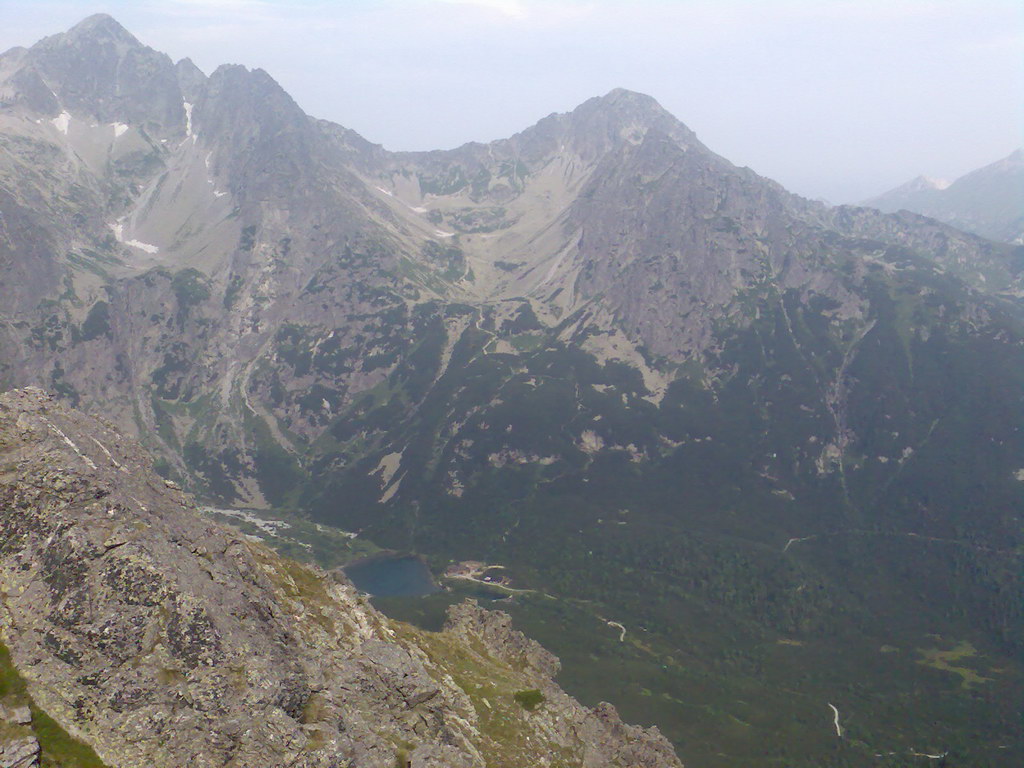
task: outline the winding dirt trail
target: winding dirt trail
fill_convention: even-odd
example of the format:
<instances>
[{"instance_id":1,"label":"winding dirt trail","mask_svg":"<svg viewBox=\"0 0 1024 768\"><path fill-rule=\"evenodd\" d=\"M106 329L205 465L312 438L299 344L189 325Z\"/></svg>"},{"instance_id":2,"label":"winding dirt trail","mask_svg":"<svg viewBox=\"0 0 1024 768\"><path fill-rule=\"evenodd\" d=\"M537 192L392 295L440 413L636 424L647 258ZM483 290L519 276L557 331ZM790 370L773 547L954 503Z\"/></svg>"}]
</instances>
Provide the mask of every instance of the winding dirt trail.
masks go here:
<instances>
[{"instance_id":1,"label":"winding dirt trail","mask_svg":"<svg viewBox=\"0 0 1024 768\"><path fill-rule=\"evenodd\" d=\"M829 702L828 705L832 710L834 714L834 726L838 737L842 739L843 735L842 729L839 721L839 711L833 704Z\"/></svg>"}]
</instances>

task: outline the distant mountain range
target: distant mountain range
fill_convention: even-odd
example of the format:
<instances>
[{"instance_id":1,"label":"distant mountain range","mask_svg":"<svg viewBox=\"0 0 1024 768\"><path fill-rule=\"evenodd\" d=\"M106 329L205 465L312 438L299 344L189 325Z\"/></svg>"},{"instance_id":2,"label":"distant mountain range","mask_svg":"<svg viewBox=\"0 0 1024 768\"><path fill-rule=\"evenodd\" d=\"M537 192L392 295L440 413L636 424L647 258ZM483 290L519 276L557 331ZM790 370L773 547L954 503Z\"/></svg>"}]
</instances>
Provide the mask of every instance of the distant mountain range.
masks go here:
<instances>
[{"instance_id":1,"label":"distant mountain range","mask_svg":"<svg viewBox=\"0 0 1024 768\"><path fill-rule=\"evenodd\" d=\"M1007 157L963 176L951 183L940 182L924 177L919 177L886 193L867 200L862 204L887 212L907 210L930 217L964 230L997 240L1019 244L1024 243L1024 149L1018 149Z\"/></svg>"},{"instance_id":2,"label":"distant mountain range","mask_svg":"<svg viewBox=\"0 0 1024 768\"><path fill-rule=\"evenodd\" d=\"M518 624L562 656L561 684L587 705L609 697L629 720L659 725L689 766L834 766L915 765L916 753L947 753L947 765L995 765L1024 758L1016 701L1022 686L1021 492L1024 487L1024 247L975 235L916 213L813 203L715 154L651 97L618 89L498 141L433 152L391 153L341 126L306 115L266 72L225 65L208 74L144 46L109 16L0 55L0 384L36 385L107 419L157 455L156 470L214 505L283 514L355 532L383 547L423 554L438 571L456 560L498 564L515 592L494 591ZM424 599L379 601L393 615L434 627L462 587Z\"/></svg>"}]
</instances>

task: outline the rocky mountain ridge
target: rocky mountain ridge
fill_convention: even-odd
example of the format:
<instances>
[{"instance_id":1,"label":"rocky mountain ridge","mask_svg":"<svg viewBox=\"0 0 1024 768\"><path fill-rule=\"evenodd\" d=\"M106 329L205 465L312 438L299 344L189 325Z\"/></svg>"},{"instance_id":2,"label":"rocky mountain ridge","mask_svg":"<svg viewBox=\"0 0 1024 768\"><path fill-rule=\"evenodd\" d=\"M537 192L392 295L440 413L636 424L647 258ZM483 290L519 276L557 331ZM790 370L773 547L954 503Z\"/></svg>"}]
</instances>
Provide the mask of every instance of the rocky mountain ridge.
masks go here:
<instances>
[{"instance_id":1,"label":"rocky mountain ridge","mask_svg":"<svg viewBox=\"0 0 1024 768\"><path fill-rule=\"evenodd\" d=\"M435 635L391 622L369 606L340 572L328 574L283 559L262 546L198 517L188 496L152 472L142 449L103 423L66 408L39 390L17 390L0 395L0 449L2 456L0 539L0 635L34 705L91 747L108 766L339 766L501 766L506 765L679 766L670 746L660 735L622 724L611 705L588 711L564 694L550 679L558 670L558 659L511 628L506 617L468 602L452 609L445 631ZM522 706L513 694L532 690L536 699Z\"/></svg>"},{"instance_id":2,"label":"rocky mountain ridge","mask_svg":"<svg viewBox=\"0 0 1024 768\"><path fill-rule=\"evenodd\" d=\"M9 233L1 281L19 301L10 308L4 335L9 383L24 383L27 370L43 373L38 383L78 396L130 429L153 435L153 447L185 477L180 454L196 421L167 412L145 392L153 382L159 401L211 395L197 443L218 453L240 445L242 472L231 495L250 504L266 504L267 496L251 482L254 441L245 419L264 420L275 444L295 453L279 421L305 441L322 434L323 418L382 382L392 368L366 364L308 384L324 389L326 413L300 405L313 389L285 387L284 401L267 408L273 385L258 374L280 356L283 329L300 326L356 360L387 360L395 328L413 332L412 309L433 300L478 306L508 319L525 311L562 335L587 334L591 353L639 367L655 389L666 374L650 368L652 354L666 369L714 349L717 325L743 323L743 297L766 286L839 302L837 321L864 323L865 306L835 272L843 253L869 255L894 245L922 250L976 287L1010 296L1019 291L1021 256L946 228L936 249L930 225L824 209L714 155L651 98L620 90L543 121L509 140L433 153L388 153L333 125L309 119L265 73L226 65L207 78L186 61L176 64L140 44L110 17L92 17L70 32L4 55L7 219L24 224ZM445 321L452 340L464 330L463 321ZM63 191L47 203L55 173ZM841 233L826 257L819 243ZM44 181L37 168L58 163Z\"/></svg>"}]
</instances>

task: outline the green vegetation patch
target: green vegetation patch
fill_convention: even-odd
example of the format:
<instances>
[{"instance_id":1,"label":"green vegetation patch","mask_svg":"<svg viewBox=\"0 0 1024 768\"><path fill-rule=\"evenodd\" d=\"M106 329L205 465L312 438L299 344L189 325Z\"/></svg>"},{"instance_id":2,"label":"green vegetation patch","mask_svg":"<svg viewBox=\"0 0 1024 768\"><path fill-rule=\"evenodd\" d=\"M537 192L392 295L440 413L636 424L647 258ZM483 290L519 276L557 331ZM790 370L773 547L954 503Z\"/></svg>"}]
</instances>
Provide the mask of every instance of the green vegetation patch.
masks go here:
<instances>
[{"instance_id":1,"label":"green vegetation patch","mask_svg":"<svg viewBox=\"0 0 1024 768\"><path fill-rule=\"evenodd\" d=\"M68 253L67 258L68 262L78 268L90 272L104 280L111 280L111 275L104 268L91 259L83 257L74 253Z\"/></svg>"},{"instance_id":2,"label":"green vegetation patch","mask_svg":"<svg viewBox=\"0 0 1024 768\"><path fill-rule=\"evenodd\" d=\"M81 336L82 341L89 341L103 336L112 337L112 332L110 324L110 318L109 305L104 301L97 301L90 309L82 325Z\"/></svg>"},{"instance_id":3,"label":"green vegetation patch","mask_svg":"<svg viewBox=\"0 0 1024 768\"><path fill-rule=\"evenodd\" d=\"M515 701L522 707L528 711L535 711L545 700L544 695L537 689L527 689L515 692L513 696Z\"/></svg>"},{"instance_id":4,"label":"green vegetation patch","mask_svg":"<svg viewBox=\"0 0 1024 768\"><path fill-rule=\"evenodd\" d=\"M250 550L263 564L271 569L268 574L275 585L286 598L300 603L307 618L329 635L336 635L337 629L330 615L330 610L333 604L322 576L305 565L272 555L269 549L255 543L250 543Z\"/></svg>"},{"instance_id":5,"label":"green vegetation patch","mask_svg":"<svg viewBox=\"0 0 1024 768\"><path fill-rule=\"evenodd\" d=\"M477 639L469 642L446 634L420 630L401 622L390 622L400 641L410 642L419 648L465 692L477 714L483 743L479 746L489 768L519 768L526 765L539 765L541 756L555 759L554 765L579 765L578 756L569 748L533 740L523 712L525 705L517 705L519 693L532 693L520 687L529 681L505 663L494 658Z\"/></svg>"},{"instance_id":6,"label":"green vegetation patch","mask_svg":"<svg viewBox=\"0 0 1024 768\"><path fill-rule=\"evenodd\" d=\"M462 167L455 166L442 173L432 177L419 176L420 191L425 194L444 195L455 193L464 188L470 182L466 179Z\"/></svg>"},{"instance_id":7,"label":"green vegetation patch","mask_svg":"<svg viewBox=\"0 0 1024 768\"><path fill-rule=\"evenodd\" d=\"M961 676L961 687L965 689L987 682L991 682L992 678L983 677L975 671L965 666L955 664L977 656L977 651L971 643L966 641L961 641L953 648L945 651L935 648L917 649L923 658L919 659L916 663Z\"/></svg>"},{"instance_id":8,"label":"green vegetation patch","mask_svg":"<svg viewBox=\"0 0 1024 768\"><path fill-rule=\"evenodd\" d=\"M179 320L183 319L188 313L191 308L209 299L211 294L206 277L200 272L193 268L186 268L176 273L172 279L171 287L177 299L179 310Z\"/></svg>"},{"instance_id":9,"label":"green vegetation patch","mask_svg":"<svg viewBox=\"0 0 1024 768\"><path fill-rule=\"evenodd\" d=\"M29 704L32 715L31 730L39 742L41 751L40 768L107 768L92 748L68 734L59 724L37 706L28 694L25 682L14 666L7 647L0 642L0 703L19 705Z\"/></svg>"}]
</instances>

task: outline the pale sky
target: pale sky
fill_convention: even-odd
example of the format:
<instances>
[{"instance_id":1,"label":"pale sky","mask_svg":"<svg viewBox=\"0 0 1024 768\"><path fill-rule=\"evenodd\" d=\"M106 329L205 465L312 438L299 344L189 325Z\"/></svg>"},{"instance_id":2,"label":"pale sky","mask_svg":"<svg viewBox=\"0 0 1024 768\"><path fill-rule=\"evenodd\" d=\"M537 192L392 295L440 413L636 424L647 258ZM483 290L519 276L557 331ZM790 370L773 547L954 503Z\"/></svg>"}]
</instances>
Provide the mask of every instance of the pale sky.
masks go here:
<instances>
[{"instance_id":1,"label":"pale sky","mask_svg":"<svg viewBox=\"0 0 1024 768\"><path fill-rule=\"evenodd\" d=\"M143 42L176 58L189 57L208 73L224 62L266 69L309 114L335 121L390 149L437 149L510 136L550 113L568 111L586 99L620 86L649 94L693 130L707 146L738 165L746 165L801 194L838 203L861 200L922 174L950 179L1005 156L1024 143L1024 2L1015 0L458 0L0 0L0 50L31 44L96 12L110 13Z\"/></svg>"}]
</instances>

